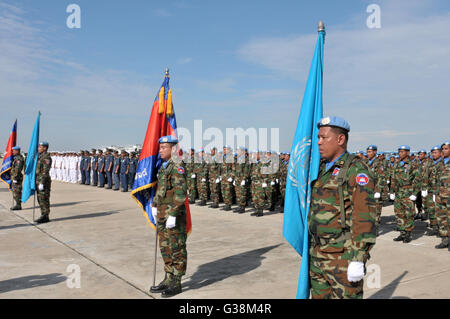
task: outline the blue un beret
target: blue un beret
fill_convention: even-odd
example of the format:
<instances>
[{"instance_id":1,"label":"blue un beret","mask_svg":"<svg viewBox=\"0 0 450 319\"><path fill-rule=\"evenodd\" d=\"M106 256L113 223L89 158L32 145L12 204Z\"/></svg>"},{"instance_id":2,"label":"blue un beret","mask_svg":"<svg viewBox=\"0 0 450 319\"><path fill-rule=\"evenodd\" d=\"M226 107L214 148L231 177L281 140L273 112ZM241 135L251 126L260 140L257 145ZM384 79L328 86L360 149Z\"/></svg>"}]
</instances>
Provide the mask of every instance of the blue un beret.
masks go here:
<instances>
[{"instance_id":1,"label":"blue un beret","mask_svg":"<svg viewBox=\"0 0 450 319\"><path fill-rule=\"evenodd\" d=\"M16 150L20 151L22 149L18 146L16 146L12 148L12 150Z\"/></svg>"},{"instance_id":2,"label":"blue un beret","mask_svg":"<svg viewBox=\"0 0 450 319\"><path fill-rule=\"evenodd\" d=\"M445 145L450 145L450 140L449 140L445 141L445 142L441 144L441 148L442 147Z\"/></svg>"},{"instance_id":3,"label":"blue un beret","mask_svg":"<svg viewBox=\"0 0 450 319\"><path fill-rule=\"evenodd\" d=\"M341 128L350 132L350 126L347 121L342 118L335 116L331 116L333 117L328 117L322 118L317 124L317 126L320 130L320 127L326 126L330 126L337 127Z\"/></svg>"},{"instance_id":4,"label":"blue un beret","mask_svg":"<svg viewBox=\"0 0 450 319\"><path fill-rule=\"evenodd\" d=\"M175 144L178 143L178 139L170 135L171 136L166 136L162 137L158 140L159 144L164 143L171 143Z\"/></svg>"},{"instance_id":5,"label":"blue un beret","mask_svg":"<svg viewBox=\"0 0 450 319\"><path fill-rule=\"evenodd\" d=\"M367 150L377 150L377 146L375 145L369 145L367 148Z\"/></svg>"},{"instance_id":6,"label":"blue un beret","mask_svg":"<svg viewBox=\"0 0 450 319\"><path fill-rule=\"evenodd\" d=\"M435 150L441 150L441 146L438 145L434 146L431 150L431 152Z\"/></svg>"},{"instance_id":7,"label":"blue un beret","mask_svg":"<svg viewBox=\"0 0 450 319\"><path fill-rule=\"evenodd\" d=\"M410 147L407 145L402 145L400 146L399 146L398 150L405 150L410 151Z\"/></svg>"},{"instance_id":8,"label":"blue un beret","mask_svg":"<svg viewBox=\"0 0 450 319\"><path fill-rule=\"evenodd\" d=\"M39 145L46 147L47 147L49 146L48 142L44 141L42 141L42 143L41 141Z\"/></svg>"},{"instance_id":9,"label":"blue un beret","mask_svg":"<svg viewBox=\"0 0 450 319\"><path fill-rule=\"evenodd\" d=\"M418 152L418 154L423 153L427 154L425 153L427 153L425 149L420 149Z\"/></svg>"}]
</instances>

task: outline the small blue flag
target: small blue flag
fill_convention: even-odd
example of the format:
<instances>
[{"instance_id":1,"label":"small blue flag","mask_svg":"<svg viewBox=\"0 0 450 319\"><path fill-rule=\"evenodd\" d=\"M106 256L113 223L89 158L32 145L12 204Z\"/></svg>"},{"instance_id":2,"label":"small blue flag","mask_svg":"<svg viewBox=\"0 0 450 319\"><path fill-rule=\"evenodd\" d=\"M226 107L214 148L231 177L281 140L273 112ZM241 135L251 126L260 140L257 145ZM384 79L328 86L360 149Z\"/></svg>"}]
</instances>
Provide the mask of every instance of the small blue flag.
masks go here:
<instances>
[{"instance_id":1,"label":"small blue flag","mask_svg":"<svg viewBox=\"0 0 450 319\"><path fill-rule=\"evenodd\" d=\"M25 176L22 193L22 202L24 203L28 200L31 195L34 195L36 188L35 176L37 160L38 156L39 134L40 128L40 117L41 113L39 111L38 115L33 132L28 151L26 162Z\"/></svg>"},{"instance_id":2,"label":"small blue flag","mask_svg":"<svg viewBox=\"0 0 450 319\"><path fill-rule=\"evenodd\" d=\"M319 33L314 55L304 95L297 127L292 147L288 170L286 186L283 228L283 234L285 238L302 257L297 292L297 299L308 299L310 290L309 273L309 258L308 215L310 206L311 190L311 182L317 179L320 163L320 155L318 147L318 131L317 124L323 116L322 92L323 74L323 49L325 32L323 28Z\"/></svg>"}]
</instances>

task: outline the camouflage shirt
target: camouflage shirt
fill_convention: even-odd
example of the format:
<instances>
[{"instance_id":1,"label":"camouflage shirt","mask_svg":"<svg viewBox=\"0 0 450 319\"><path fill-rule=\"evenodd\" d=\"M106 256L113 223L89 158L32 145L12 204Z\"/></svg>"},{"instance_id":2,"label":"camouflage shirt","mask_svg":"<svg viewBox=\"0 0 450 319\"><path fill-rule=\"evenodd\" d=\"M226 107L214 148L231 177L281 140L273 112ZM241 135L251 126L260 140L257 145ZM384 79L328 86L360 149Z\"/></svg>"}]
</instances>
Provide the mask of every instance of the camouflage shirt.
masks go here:
<instances>
[{"instance_id":1,"label":"camouflage shirt","mask_svg":"<svg viewBox=\"0 0 450 319\"><path fill-rule=\"evenodd\" d=\"M445 163L442 159L436 166L435 182L436 200L437 203L449 205L448 204L450 197L450 160Z\"/></svg>"},{"instance_id":2,"label":"camouflage shirt","mask_svg":"<svg viewBox=\"0 0 450 319\"><path fill-rule=\"evenodd\" d=\"M11 180L22 181L23 177L22 171L23 171L25 163L25 161L22 155L20 154L19 154L15 156L14 157L11 168Z\"/></svg>"},{"instance_id":3,"label":"camouflage shirt","mask_svg":"<svg viewBox=\"0 0 450 319\"><path fill-rule=\"evenodd\" d=\"M344 180L343 189L345 213L345 229L342 228L339 191L338 184L338 176L349 156L348 152L344 154L327 172L325 162L321 161L318 178L312 184L311 205L308 220L308 226L311 239L313 243L310 247L310 255L318 258L331 259L341 259L364 262L370 258L369 252L376 240L376 219L374 193L374 179L368 167L360 159L355 157L351 162Z\"/></svg>"},{"instance_id":4,"label":"camouflage shirt","mask_svg":"<svg viewBox=\"0 0 450 319\"><path fill-rule=\"evenodd\" d=\"M177 217L185 214L185 201L187 197L187 187L186 176L184 167L176 164L170 159L165 169L162 165L157 175L158 183L152 206L158 208L158 219L164 219L170 216Z\"/></svg>"},{"instance_id":5,"label":"camouflage shirt","mask_svg":"<svg viewBox=\"0 0 450 319\"><path fill-rule=\"evenodd\" d=\"M403 161L401 161L395 164L392 169L392 183L391 187L392 193L395 193L397 197L406 198L416 194L420 191L421 187L421 174L417 162L410 161L408 158Z\"/></svg>"},{"instance_id":6,"label":"camouflage shirt","mask_svg":"<svg viewBox=\"0 0 450 319\"><path fill-rule=\"evenodd\" d=\"M385 185L385 180L386 180L384 164L382 160L378 158L373 159L372 161L368 160L365 161L372 173L375 180L374 182L375 186L374 192L376 193L380 193L382 192Z\"/></svg>"},{"instance_id":7,"label":"camouflage shirt","mask_svg":"<svg viewBox=\"0 0 450 319\"><path fill-rule=\"evenodd\" d=\"M40 184L47 185L51 183L51 180L49 172L50 172L52 161L50 154L46 152L39 154L36 166L36 184Z\"/></svg>"}]
</instances>

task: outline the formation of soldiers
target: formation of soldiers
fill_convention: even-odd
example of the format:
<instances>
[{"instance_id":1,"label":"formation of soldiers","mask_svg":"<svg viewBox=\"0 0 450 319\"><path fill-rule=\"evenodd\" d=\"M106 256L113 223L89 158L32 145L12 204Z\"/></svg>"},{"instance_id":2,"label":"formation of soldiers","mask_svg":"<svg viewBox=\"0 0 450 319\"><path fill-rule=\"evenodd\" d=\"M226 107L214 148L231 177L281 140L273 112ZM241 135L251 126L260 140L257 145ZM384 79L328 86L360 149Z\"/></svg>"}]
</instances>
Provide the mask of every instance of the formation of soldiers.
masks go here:
<instances>
[{"instance_id":1,"label":"formation of soldiers","mask_svg":"<svg viewBox=\"0 0 450 319\"><path fill-rule=\"evenodd\" d=\"M397 229L401 234L393 240L408 243L412 240L411 234L415 226L415 220L428 221L427 236L436 236L441 239L441 243L435 247L440 249L449 247L449 232L450 216L448 207L450 184L449 168L450 154L450 140L435 146L428 152L423 148L417 154L410 154L410 147L404 144L398 148L398 154L386 159L385 154L377 155L377 147L373 145L368 146L366 156L360 151L357 155L363 159L372 171L375 179L375 191L374 196L376 203L377 227L380 223L383 202L394 201L394 208L397 224Z\"/></svg>"},{"instance_id":2,"label":"formation of soldiers","mask_svg":"<svg viewBox=\"0 0 450 319\"><path fill-rule=\"evenodd\" d=\"M131 189L134 182L138 160L137 153L122 151L120 156L118 150L107 149L105 153L101 150L92 149L91 152L87 151L80 151L79 154L70 152L64 153L52 153L52 167L50 173L52 180L56 180L64 182L95 186L102 188L117 190L121 189L123 192L127 192Z\"/></svg>"},{"instance_id":3,"label":"formation of soldiers","mask_svg":"<svg viewBox=\"0 0 450 319\"><path fill-rule=\"evenodd\" d=\"M209 199L211 203L210 208L218 209L221 202L225 204L221 209L225 211L231 211L234 204L238 205L233 211L240 214L245 213L246 207L253 206L256 211L250 215L259 217L263 216L263 209L274 211L277 206L283 208L289 157L289 153L283 152L279 154L272 151L258 151L248 152L247 148L240 147L234 154L229 146L225 146L219 153L216 148L212 148L208 154L202 149L197 154L193 148L189 153L182 153L181 157L186 171L189 201L192 205L195 201L200 206L206 206Z\"/></svg>"}]
</instances>

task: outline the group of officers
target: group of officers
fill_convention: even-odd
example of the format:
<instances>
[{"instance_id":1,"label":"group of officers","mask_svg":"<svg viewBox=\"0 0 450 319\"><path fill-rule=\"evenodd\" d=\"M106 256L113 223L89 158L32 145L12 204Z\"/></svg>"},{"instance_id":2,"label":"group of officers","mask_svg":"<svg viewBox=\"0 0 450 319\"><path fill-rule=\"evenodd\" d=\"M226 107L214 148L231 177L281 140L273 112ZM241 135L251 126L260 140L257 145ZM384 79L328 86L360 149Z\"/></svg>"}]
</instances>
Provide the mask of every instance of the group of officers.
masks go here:
<instances>
[{"instance_id":1,"label":"group of officers","mask_svg":"<svg viewBox=\"0 0 450 319\"><path fill-rule=\"evenodd\" d=\"M120 189L125 192L132 188L134 182L138 160L136 151L129 153L122 149L120 156L118 150L107 149L105 153L100 149L92 149L91 152L87 151L82 151L78 154L74 153L52 153L53 164L50 173L52 179L60 181L100 187L117 191Z\"/></svg>"}]
</instances>

